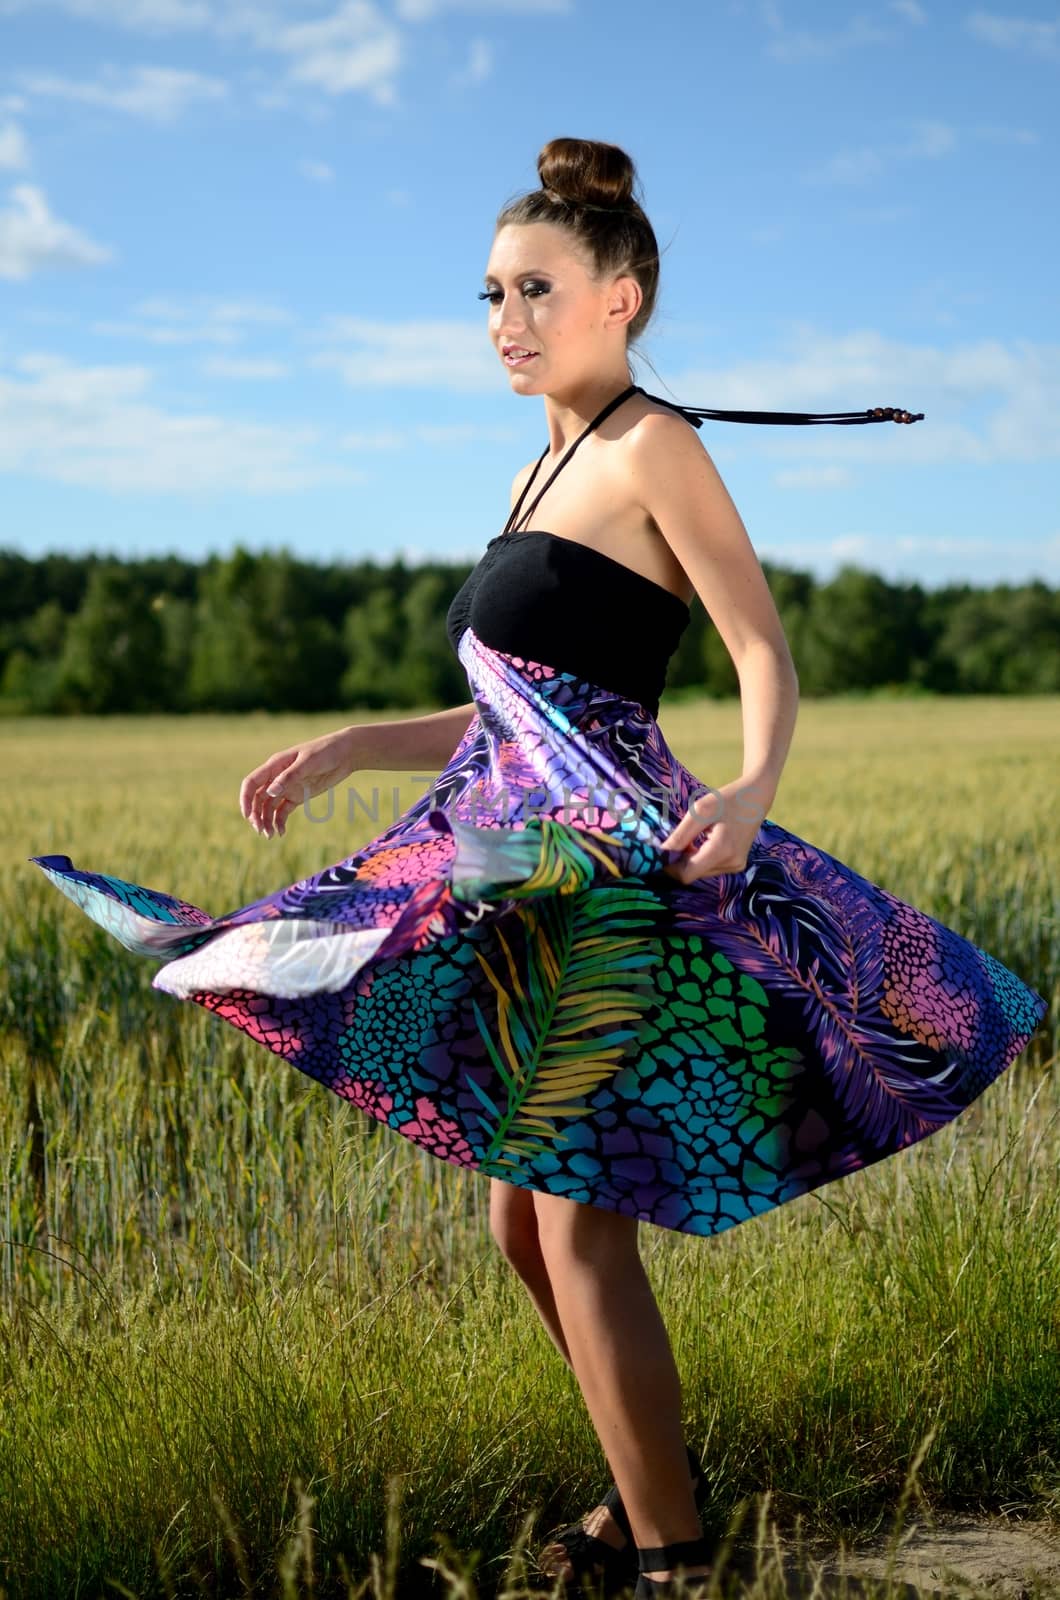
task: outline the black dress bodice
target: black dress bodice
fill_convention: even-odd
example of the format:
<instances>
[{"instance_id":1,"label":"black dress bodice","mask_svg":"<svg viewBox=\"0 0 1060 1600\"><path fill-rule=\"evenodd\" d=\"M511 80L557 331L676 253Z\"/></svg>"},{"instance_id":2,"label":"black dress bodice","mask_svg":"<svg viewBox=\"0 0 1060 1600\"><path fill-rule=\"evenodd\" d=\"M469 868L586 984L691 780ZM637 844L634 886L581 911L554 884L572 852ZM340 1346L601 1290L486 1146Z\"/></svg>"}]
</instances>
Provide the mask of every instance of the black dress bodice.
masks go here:
<instances>
[{"instance_id":1,"label":"black dress bodice","mask_svg":"<svg viewBox=\"0 0 1060 1600\"><path fill-rule=\"evenodd\" d=\"M634 701L657 716L668 663L690 618L690 608L679 596L600 551L542 530L503 534L489 541L486 551L451 602L445 623L454 652L467 625L490 648L567 671Z\"/></svg>"},{"instance_id":2,"label":"black dress bodice","mask_svg":"<svg viewBox=\"0 0 1060 1600\"><path fill-rule=\"evenodd\" d=\"M446 616L447 633L455 653L466 626L488 647L570 673L631 700L657 716L667 665L691 616L689 605L670 590L596 549L540 529L516 531L523 502L547 453L546 448L523 490L503 532L488 543L486 551L452 601ZM600 412L567 450L522 517L529 519L545 491L587 436L638 388L631 385Z\"/></svg>"}]
</instances>

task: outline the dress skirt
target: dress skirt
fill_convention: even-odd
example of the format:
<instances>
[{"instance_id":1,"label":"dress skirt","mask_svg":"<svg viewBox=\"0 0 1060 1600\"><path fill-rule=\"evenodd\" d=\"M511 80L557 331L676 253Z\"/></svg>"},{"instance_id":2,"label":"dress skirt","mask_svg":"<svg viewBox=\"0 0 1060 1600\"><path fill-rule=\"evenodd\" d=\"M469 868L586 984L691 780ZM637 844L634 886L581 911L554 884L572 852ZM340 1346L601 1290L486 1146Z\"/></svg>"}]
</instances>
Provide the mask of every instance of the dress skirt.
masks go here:
<instances>
[{"instance_id":1,"label":"dress skirt","mask_svg":"<svg viewBox=\"0 0 1060 1600\"><path fill-rule=\"evenodd\" d=\"M1044 998L991 954L768 818L762 822L744 870L682 884L662 869L681 855L660 845L706 785L675 757L649 709L582 678L490 648L467 626L458 645L477 711L433 788L354 855L217 918L177 896L76 867L65 854L31 857L52 883L130 950L161 961L152 986L203 1007L432 1155L536 1192L555 1194L689 1234L712 1235L919 1142L957 1117L1018 1057L1048 1009Z\"/></svg>"}]
</instances>

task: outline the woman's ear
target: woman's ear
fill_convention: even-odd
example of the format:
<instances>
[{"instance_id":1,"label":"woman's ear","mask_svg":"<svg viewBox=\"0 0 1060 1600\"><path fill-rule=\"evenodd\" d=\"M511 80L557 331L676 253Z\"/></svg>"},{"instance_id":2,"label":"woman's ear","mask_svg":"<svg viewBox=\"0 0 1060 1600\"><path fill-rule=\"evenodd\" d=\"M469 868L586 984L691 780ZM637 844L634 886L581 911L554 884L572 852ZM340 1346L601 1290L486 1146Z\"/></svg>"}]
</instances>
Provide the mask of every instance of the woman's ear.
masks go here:
<instances>
[{"instance_id":1,"label":"woman's ear","mask_svg":"<svg viewBox=\"0 0 1060 1600\"><path fill-rule=\"evenodd\" d=\"M636 316L643 302L643 292L637 280L630 275L624 275L615 279L609 292L607 316L608 326L621 326L630 323Z\"/></svg>"}]
</instances>

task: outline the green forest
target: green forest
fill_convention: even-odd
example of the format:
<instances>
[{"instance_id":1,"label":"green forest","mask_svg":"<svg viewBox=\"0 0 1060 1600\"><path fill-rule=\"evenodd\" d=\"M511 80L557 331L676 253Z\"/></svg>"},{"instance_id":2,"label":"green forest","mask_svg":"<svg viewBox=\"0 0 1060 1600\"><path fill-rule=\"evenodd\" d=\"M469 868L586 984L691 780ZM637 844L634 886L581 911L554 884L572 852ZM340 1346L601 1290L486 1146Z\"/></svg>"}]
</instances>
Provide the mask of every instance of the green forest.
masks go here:
<instances>
[{"instance_id":1,"label":"green forest","mask_svg":"<svg viewBox=\"0 0 1060 1600\"><path fill-rule=\"evenodd\" d=\"M7 715L330 710L449 706L468 699L468 683L446 637L445 616L450 601L471 570L471 563L312 563L286 551L251 553L238 545L231 554L191 562L176 555L126 560L98 554L27 556L0 549L0 713ZM796 662L801 695L818 696L865 692L1031 694L1060 692L1060 592L1041 582L927 589L916 583L896 583L849 564L830 579L762 562ZM738 681L727 651L699 599L668 672L667 695L695 693L721 698L738 693Z\"/></svg>"}]
</instances>

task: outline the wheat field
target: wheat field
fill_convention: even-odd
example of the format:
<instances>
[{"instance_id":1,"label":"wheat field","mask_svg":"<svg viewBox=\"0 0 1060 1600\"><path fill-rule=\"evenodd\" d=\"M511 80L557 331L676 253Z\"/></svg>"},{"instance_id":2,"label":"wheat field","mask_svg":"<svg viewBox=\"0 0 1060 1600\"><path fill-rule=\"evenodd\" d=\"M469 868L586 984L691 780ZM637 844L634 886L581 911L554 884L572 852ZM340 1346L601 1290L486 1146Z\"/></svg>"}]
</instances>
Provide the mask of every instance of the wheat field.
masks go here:
<instances>
[{"instance_id":1,"label":"wheat field","mask_svg":"<svg viewBox=\"0 0 1060 1600\"><path fill-rule=\"evenodd\" d=\"M407 773L357 775L358 815L314 822L296 812L283 839L259 839L237 811L240 779L275 749L354 719L341 716L33 719L0 725L6 791L0 883L4 948L0 1107L0 1591L15 1600L62 1596L547 1594L524 1550L597 1499L607 1474L576 1388L487 1232L486 1181L424 1155L211 1015L150 988L154 964L132 956L61 897L26 858L46 853L176 894L218 915L352 853L422 792ZM1060 1518L1060 1086L1057 1050L1060 850L1054 824L1060 702L1003 698L805 701L771 817L988 949L1050 999L1052 1008L1024 1056L955 1123L913 1149L709 1241L643 1228L642 1245L684 1376L688 1435L707 1463L704 1527L720 1539L741 1517L760 1564L733 1592L771 1595L766 1523L820 1537L881 1528L907 1503ZM663 703L662 727L676 753L708 784L727 783L741 768L737 702Z\"/></svg>"}]
</instances>

